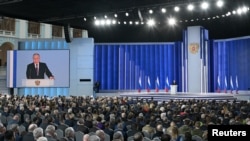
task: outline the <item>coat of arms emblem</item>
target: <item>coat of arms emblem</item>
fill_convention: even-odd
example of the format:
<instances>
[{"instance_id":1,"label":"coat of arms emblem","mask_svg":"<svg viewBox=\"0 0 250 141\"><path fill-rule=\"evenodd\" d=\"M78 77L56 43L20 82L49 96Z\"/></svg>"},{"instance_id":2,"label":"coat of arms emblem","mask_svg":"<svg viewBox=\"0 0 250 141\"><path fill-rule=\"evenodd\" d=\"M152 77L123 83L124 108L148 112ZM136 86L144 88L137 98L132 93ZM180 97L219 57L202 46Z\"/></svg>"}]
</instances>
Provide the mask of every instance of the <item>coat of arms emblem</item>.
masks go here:
<instances>
[{"instance_id":1,"label":"coat of arms emblem","mask_svg":"<svg viewBox=\"0 0 250 141\"><path fill-rule=\"evenodd\" d=\"M196 54L198 52L199 48L199 44L197 43L191 43L189 46L189 51L194 54Z\"/></svg>"}]
</instances>

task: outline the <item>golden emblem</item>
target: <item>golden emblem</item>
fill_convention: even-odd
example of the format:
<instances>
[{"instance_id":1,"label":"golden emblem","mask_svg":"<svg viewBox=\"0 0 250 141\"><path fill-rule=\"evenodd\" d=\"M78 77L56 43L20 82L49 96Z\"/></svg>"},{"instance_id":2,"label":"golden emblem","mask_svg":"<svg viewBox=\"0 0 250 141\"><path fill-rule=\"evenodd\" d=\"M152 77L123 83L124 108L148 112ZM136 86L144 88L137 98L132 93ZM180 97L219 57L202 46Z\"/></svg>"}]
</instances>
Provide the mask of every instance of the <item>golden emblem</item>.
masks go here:
<instances>
[{"instance_id":1,"label":"golden emblem","mask_svg":"<svg viewBox=\"0 0 250 141\"><path fill-rule=\"evenodd\" d=\"M194 54L196 54L198 52L199 48L199 44L197 43L191 43L189 46L189 51Z\"/></svg>"},{"instance_id":2,"label":"golden emblem","mask_svg":"<svg viewBox=\"0 0 250 141\"><path fill-rule=\"evenodd\" d=\"M39 86L40 85L40 81L38 80L36 80L35 83L36 86Z\"/></svg>"}]
</instances>

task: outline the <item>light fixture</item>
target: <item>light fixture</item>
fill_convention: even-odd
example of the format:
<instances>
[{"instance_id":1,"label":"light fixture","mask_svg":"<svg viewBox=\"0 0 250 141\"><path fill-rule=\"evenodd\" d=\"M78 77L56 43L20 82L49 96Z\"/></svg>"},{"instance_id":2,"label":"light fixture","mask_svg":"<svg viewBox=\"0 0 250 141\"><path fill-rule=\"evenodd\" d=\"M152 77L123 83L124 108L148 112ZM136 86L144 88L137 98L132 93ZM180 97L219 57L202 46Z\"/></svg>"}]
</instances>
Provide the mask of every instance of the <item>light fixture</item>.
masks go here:
<instances>
[{"instance_id":1,"label":"light fixture","mask_svg":"<svg viewBox=\"0 0 250 141\"><path fill-rule=\"evenodd\" d=\"M176 22L175 18L169 18L168 20L168 24L172 26L176 24Z\"/></svg>"},{"instance_id":2,"label":"light fixture","mask_svg":"<svg viewBox=\"0 0 250 141\"><path fill-rule=\"evenodd\" d=\"M179 12L180 10L181 9L177 6L175 6L174 9L175 12Z\"/></svg>"},{"instance_id":3,"label":"light fixture","mask_svg":"<svg viewBox=\"0 0 250 141\"><path fill-rule=\"evenodd\" d=\"M107 19L107 15L104 15L104 18Z\"/></svg>"},{"instance_id":4,"label":"light fixture","mask_svg":"<svg viewBox=\"0 0 250 141\"><path fill-rule=\"evenodd\" d=\"M205 10L208 9L209 5L208 2L204 2L201 4L201 8Z\"/></svg>"},{"instance_id":5,"label":"light fixture","mask_svg":"<svg viewBox=\"0 0 250 141\"><path fill-rule=\"evenodd\" d=\"M125 14L128 18L129 14L127 11Z\"/></svg>"},{"instance_id":6,"label":"light fixture","mask_svg":"<svg viewBox=\"0 0 250 141\"><path fill-rule=\"evenodd\" d=\"M115 13L114 16L116 18L119 16Z\"/></svg>"},{"instance_id":7,"label":"light fixture","mask_svg":"<svg viewBox=\"0 0 250 141\"><path fill-rule=\"evenodd\" d=\"M194 9L194 5L190 4L187 6L187 8L190 12L191 11Z\"/></svg>"},{"instance_id":8,"label":"light fixture","mask_svg":"<svg viewBox=\"0 0 250 141\"><path fill-rule=\"evenodd\" d=\"M218 0L216 3L217 7L222 7L224 4L225 3L221 0Z\"/></svg>"},{"instance_id":9,"label":"light fixture","mask_svg":"<svg viewBox=\"0 0 250 141\"><path fill-rule=\"evenodd\" d=\"M166 13L166 8L161 8L161 12L164 13Z\"/></svg>"},{"instance_id":10,"label":"light fixture","mask_svg":"<svg viewBox=\"0 0 250 141\"><path fill-rule=\"evenodd\" d=\"M153 10L151 8L149 11L149 14L153 14Z\"/></svg>"},{"instance_id":11,"label":"light fixture","mask_svg":"<svg viewBox=\"0 0 250 141\"><path fill-rule=\"evenodd\" d=\"M148 25L150 26L154 26L155 24L155 23L154 19L149 19L147 22Z\"/></svg>"}]
</instances>

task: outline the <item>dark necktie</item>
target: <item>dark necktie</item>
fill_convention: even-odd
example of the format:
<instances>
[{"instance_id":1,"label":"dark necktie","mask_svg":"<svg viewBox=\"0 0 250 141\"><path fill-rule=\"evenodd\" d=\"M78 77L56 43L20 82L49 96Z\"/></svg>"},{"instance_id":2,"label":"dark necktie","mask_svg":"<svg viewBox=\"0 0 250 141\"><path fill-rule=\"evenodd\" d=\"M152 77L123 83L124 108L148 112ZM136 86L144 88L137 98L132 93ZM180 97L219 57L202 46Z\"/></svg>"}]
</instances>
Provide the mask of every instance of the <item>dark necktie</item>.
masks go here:
<instances>
[{"instance_id":1,"label":"dark necktie","mask_svg":"<svg viewBox=\"0 0 250 141\"><path fill-rule=\"evenodd\" d=\"M35 68L36 70L36 74L39 75L39 73L38 64L34 65L37 66Z\"/></svg>"}]
</instances>

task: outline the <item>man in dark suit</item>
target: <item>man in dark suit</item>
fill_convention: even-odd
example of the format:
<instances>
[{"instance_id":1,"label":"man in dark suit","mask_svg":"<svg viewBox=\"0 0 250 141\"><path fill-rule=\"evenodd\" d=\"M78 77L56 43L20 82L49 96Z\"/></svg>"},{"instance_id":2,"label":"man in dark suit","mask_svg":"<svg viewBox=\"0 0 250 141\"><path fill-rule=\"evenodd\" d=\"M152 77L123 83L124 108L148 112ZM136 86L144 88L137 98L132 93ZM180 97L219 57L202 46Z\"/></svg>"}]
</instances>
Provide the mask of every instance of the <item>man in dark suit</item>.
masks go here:
<instances>
[{"instance_id":1,"label":"man in dark suit","mask_svg":"<svg viewBox=\"0 0 250 141\"><path fill-rule=\"evenodd\" d=\"M47 63L40 62L40 55L38 53L34 53L33 56L33 63L28 64L27 66L26 75L27 79L44 79L44 74L46 74L49 79L54 79L54 77L48 68L46 64Z\"/></svg>"}]
</instances>

